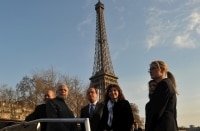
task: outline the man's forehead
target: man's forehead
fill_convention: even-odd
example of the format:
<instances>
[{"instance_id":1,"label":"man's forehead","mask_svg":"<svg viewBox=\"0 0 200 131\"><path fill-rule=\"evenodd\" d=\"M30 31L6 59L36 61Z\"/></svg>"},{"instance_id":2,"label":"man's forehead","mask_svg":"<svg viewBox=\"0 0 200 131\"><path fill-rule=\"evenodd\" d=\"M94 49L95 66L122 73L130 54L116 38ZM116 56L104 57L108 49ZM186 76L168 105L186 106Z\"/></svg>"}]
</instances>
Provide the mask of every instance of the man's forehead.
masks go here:
<instances>
[{"instance_id":1,"label":"man's forehead","mask_svg":"<svg viewBox=\"0 0 200 131\"><path fill-rule=\"evenodd\" d=\"M51 90L49 90L45 93L49 94L47 93L53 93L55 91Z\"/></svg>"},{"instance_id":2,"label":"man's forehead","mask_svg":"<svg viewBox=\"0 0 200 131\"><path fill-rule=\"evenodd\" d=\"M96 89L94 88L89 88L87 91L87 93L91 93L89 92L94 93L95 92L96 94Z\"/></svg>"},{"instance_id":3,"label":"man's forehead","mask_svg":"<svg viewBox=\"0 0 200 131\"><path fill-rule=\"evenodd\" d=\"M46 93L44 94L51 94L55 92L52 90L48 90L44 92Z\"/></svg>"},{"instance_id":4,"label":"man's forehead","mask_svg":"<svg viewBox=\"0 0 200 131\"><path fill-rule=\"evenodd\" d=\"M45 92L45 96L49 96L54 93L47 92L46 94Z\"/></svg>"},{"instance_id":5,"label":"man's forehead","mask_svg":"<svg viewBox=\"0 0 200 131\"><path fill-rule=\"evenodd\" d=\"M66 85L62 85L58 87L60 88L58 89L63 89L68 90L68 87Z\"/></svg>"}]
</instances>

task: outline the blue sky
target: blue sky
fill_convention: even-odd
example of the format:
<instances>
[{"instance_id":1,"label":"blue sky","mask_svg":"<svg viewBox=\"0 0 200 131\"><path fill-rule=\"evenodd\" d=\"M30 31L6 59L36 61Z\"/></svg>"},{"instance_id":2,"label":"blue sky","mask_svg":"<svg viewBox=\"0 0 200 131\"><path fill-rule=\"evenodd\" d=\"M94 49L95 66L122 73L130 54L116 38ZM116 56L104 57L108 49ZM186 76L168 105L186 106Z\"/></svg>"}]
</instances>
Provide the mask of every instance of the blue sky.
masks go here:
<instances>
[{"instance_id":1,"label":"blue sky","mask_svg":"<svg viewBox=\"0 0 200 131\"><path fill-rule=\"evenodd\" d=\"M144 111L145 105L148 100L148 94L147 83L150 78L148 71L150 62L154 60L163 60L167 62L170 71L175 75L179 91L177 108L178 112L178 120L179 126L200 125L199 121L200 113L200 87L199 89L200 81L200 63L199 59L200 53L200 0L101 0L105 7L104 13L105 19L107 36L109 45L112 62L115 73L119 78L118 82L122 88L127 99L131 102L137 104L140 111L140 116L144 118ZM53 0L8 0L0 0L0 56L1 66L0 85L5 84L14 87L26 75L31 76L33 70L38 69L48 69L52 67L59 72L73 76L78 76L83 82L88 83L92 73L94 59L95 43L96 16L95 5L98 0L61 0L57 1Z\"/></svg>"}]
</instances>

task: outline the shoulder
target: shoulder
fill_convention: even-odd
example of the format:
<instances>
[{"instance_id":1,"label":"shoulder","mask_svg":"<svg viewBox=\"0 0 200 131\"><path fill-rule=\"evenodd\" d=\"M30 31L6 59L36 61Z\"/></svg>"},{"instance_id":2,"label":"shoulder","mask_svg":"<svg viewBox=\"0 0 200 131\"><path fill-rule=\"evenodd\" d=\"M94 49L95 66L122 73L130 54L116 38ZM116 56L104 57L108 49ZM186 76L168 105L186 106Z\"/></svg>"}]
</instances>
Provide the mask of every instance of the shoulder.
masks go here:
<instances>
[{"instance_id":1,"label":"shoulder","mask_svg":"<svg viewBox=\"0 0 200 131\"><path fill-rule=\"evenodd\" d=\"M82 111L86 110L89 106L89 104L87 104L87 105L81 108L81 112Z\"/></svg>"},{"instance_id":2,"label":"shoulder","mask_svg":"<svg viewBox=\"0 0 200 131\"><path fill-rule=\"evenodd\" d=\"M153 95L153 97L155 93L156 94L162 95L168 93L172 94L171 93L173 94L174 92L172 83L170 79L166 78L164 79L158 83L156 87Z\"/></svg>"},{"instance_id":3,"label":"shoulder","mask_svg":"<svg viewBox=\"0 0 200 131\"><path fill-rule=\"evenodd\" d=\"M162 89L166 88L164 89L168 88L169 81L170 80L166 78L162 80L157 84L156 89L160 89L164 90ZM159 88L157 88L157 87L158 87ZM163 88L160 88L161 87Z\"/></svg>"},{"instance_id":4,"label":"shoulder","mask_svg":"<svg viewBox=\"0 0 200 131\"><path fill-rule=\"evenodd\" d=\"M97 102L96 105L95 109L99 111L103 110L104 106L104 104L100 102Z\"/></svg>"},{"instance_id":5,"label":"shoulder","mask_svg":"<svg viewBox=\"0 0 200 131\"><path fill-rule=\"evenodd\" d=\"M46 104L41 104L37 106L36 105L36 110L43 109L46 107Z\"/></svg>"},{"instance_id":6,"label":"shoulder","mask_svg":"<svg viewBox=\"0 0 200 131\"><path fill-rule=\"evenodd\" d=\"M56 97L56 98L48 100L47 104L48 103L55 103L59 102L64 101L62 98Z\"/></svg>"},{"instance_id":7,"label":"shoulder","mask_svg":"<svg viewBox=\"0 0 200 131\"><path fill-rule=\"evenodd\" d=\"M123 100L118 101L121 103L124 103L129 104L129 101L125 99Z\"/></svg>"},{"instance_id":8,"label":"shoulder","mask_svg":"<svg viewBox=\"0 0 200 131\"><path fill-rule=\"evenodd\" d=\"M56 107L59 105L60 105L61 99L57 97L56 98L48 100L46 103L46 107L48 108L49 107L53 107L51 106Z\"/></svg>"},{"instance_id":9,"label":"shoulder","mask_svg":"<svg viewBox=\"0 0 200 131\"><path fill-rule=\"evenodd\" d=\"M166 78L162 80L157 84L170 84L171 82L172 81L168 78Z\"/></svg>"},{"instance_id":10,"label":"shoulder","mask_svg":"<svg viewBox=\"0 0 200 131\"><path fill-rule=\"evenodd\" d=\"M164 89L170 89L170 88L172 85L172 83L170 79L166 78L164 79L158 83L157 87L158 87L162 87L162 91ZM158 89L159 89L160 88L158 88Z\"/></svg>"},{"instance_id":11,"label":"shoulder","mask_svg":"<svg viewBox=\"0 0 200 131\"><path fill-rule=\"evenodd\" d=\"M97 102L96 106L103 107L104 105L105 104L101 102Z\"/></svg>"},{"instance_id":12,"label":"shoulder","mask_svg":"<svg viewBox=\"0 0 200 131\"><path fill-rule=\"evenodd\" d=\"M116 105L127 106L131 105L130 104L128 100L121 100L117 102Z\"/></svg>"}]
</instances>

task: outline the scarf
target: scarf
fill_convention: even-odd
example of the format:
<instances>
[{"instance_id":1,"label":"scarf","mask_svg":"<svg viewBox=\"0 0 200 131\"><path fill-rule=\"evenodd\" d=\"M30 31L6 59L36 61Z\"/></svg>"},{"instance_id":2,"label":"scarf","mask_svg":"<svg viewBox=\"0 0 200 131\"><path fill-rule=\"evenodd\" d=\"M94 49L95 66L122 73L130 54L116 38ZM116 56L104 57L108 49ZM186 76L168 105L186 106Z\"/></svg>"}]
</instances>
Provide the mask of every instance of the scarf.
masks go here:
<instances>
[{"instance_id":1,"label":"scarf","mask_svg":"<svg viewBox=\"0 0 200 131\"><path fill-rule=\"evenodd\" d=\"M107 104L108 112L109 112L108 117L108 119L107 123L111 128L113 116L113 108L114 104L110 99Z\"/></svg>"}]
</instances>

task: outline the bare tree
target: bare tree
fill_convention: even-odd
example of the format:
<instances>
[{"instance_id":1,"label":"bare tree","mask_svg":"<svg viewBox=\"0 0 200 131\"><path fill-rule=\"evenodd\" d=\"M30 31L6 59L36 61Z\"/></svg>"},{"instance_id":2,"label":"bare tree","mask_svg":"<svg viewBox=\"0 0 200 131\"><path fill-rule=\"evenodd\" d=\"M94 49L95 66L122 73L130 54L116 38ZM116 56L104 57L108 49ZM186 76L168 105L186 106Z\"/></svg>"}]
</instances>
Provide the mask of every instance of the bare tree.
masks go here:
<instances>
[{"instance_id":1,"label":"bare tree","mask_svg":"<svg viewBox=\"0 0 200 131\"><path fill-rule=\"evenodd\" d=\"M15 90L7 85L2 85L0 89L0 99L1 97L0 101L1 111L1 117L4 113L8 113L10 114L10 118L15 118L16 114L16 108L15 104L16 106L17 96Z\"/></svg>"},{"instance_id":2,"label":"bare tree","mask_svg":"<svg viewBox=\"0 0 200 131\"><path fill-rule=\"evenodd\" d=\"M45 70L39 70L33 73L33 77L35 84L35 89L36 89L35 93L37 97L38 103L39 103L43 102L44 94L45 90L50 89L55 89L56 82L57 76L57 72L53 70L55 69L52 68L51 69Z\"/></svg>"},{"instance_id":3,"label":"bare tree","mask_svg":"<svg viewBox=\"0 0 200 131\"><path fill-rule=\"evenodd\" d=\"M24 76L26 77L23 77L21 81L16 86L16 92L17 90L19 97L18 95L18 100L21 101L23 101L28 105L32 107L35 107L36 103L37 104L35 92L36 91L35 86L34 79L28 77L28 76Z\"/></svg>"},{"instance_id":4,"label":"bare tree","mask_svg":"<svg viewBox=\"0 0 200 131\"><path fill-rule=\"evenodd\" d=\"M34 106L35 106L42 103L43 102L44 94L45 90L47 89L51 89L55 87L56 81L56 75L57 73L51 68L52 69L44 70L39 70L34 72L32 77L25 76L19 84L17 84L16 89L19 95L19 100L23 100Z\"/></svg>"},{"instance_id":5,"label":"bare tree","mask_svg":"<svg viewBox=\"0 0 200 131\"><path fill-rule=\"evenodd\" d=\"M135 121L136 122L137 122L139 127L143 127L144 123L143 119L140 118L139 114L139 110L137 105L133 103L130 103L132 110Z\"/></svg>"},{"instance_id":6,"label":"bare tree","mask_svg":"<svg viewBox=\"0 0 200 131\"><path fill-rule=\"evenodd\" d=\"M88 86L89 88L89 83L87 84L83 84L81 80L76 76L72 76L72 77L65 74L61 74L52 69L42 70L38 70L33 72L32 76L24 76L20 82L16 85L16 91L10 90L2 90L3 88L0 89L0 99L3 100L3 99L8 100L16 100L16 103L22 108L23 108L25 113L30 113L30 110L27 111L27 109L34 109L34 107L42 102L43 102L43 94L45 90L50 88L52 89L56 89L56 85L59 83L64 83L68 85L69 87L69 91L68 102L69 106L73 112L76 117L79 117L81 108L87 104L88 104L88 101L86 97L86 91ZM139 112L137 107L135 104L131 104L133 111L135 120L142 125L142 121L139 116ZM8 86L3 85L6 87ZM23 115L26 116L27 114ZM8 95L3 95L6 94Z\"/></svg>"},{"instance_id":7,"label":"bare tree","mask_svg":"<svg viewBox=\"0 0 200 131\"><path fill-rule=\"evenodd\" d=\"M59 83L66 83L69 87L69 91L68 102L69 106L77 117L80 115L80 110L85 104L86 106L87 101L85 97L85 92L84 92L86 87L81 81L78 77L71 77L67 75L60 74L56 72L52 69L47 69L49 70L35 71L33 74L32 78L27 77L27 76L23 78L21 82L18 84L17 85L17 92L19 92L19 98L20 100L24 100L35 106L43 101L43 94L45 90L51 88L55 89L56 85Z\"/></svg>"},{"instance_id":8,"label":"bare tree","mask_svg":"<svg viewBox=\"0 0 200 131\"><path fill-rule=\"evenodd\" d=\"M34 78L37 85L36 86L38 89L37 90L42 92L46 89L50 88L54 88L56 83L57 78L57 74L59 74L52 68L45 70L40 70L34 71L33 75L33 79Z\"/></svg>"}]
</instances>

